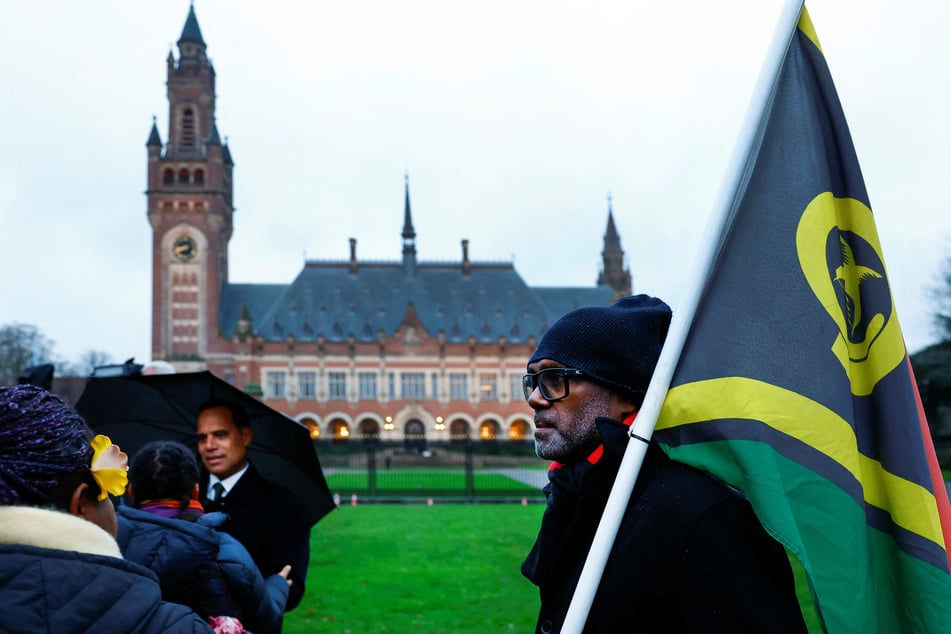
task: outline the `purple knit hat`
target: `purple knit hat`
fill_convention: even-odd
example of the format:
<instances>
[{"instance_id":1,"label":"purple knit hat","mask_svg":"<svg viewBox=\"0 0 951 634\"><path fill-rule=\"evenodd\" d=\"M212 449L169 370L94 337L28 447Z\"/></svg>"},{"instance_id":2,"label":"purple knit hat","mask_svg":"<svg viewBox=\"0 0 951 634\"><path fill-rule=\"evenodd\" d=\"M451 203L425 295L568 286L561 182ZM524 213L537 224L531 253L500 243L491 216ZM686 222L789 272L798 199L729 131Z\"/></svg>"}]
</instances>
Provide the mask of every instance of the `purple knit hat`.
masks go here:
<instances>
[{"instance_id":1,"label":"purple knit hat","mask_svg":"<svg viewBox=\"0 0 951 634\"><path fill-rule=\"evenodd\" d=\"M671 310L662 300L645 295L622 297L609 307L584 307L565 314L545 332L528 364L547 359L581 371L588 376L628 397L638 404L643 398L654 370L670 324Z\"/></svg>"},{"instance_id":2,"label":"purple knit hat","mask_svg":"<svg viewBox=\"0 0 951 634\"><path fill-rule=\"evenodd\" d=\"M84 419L57 397L41 388L26 384L9 387L0 387L0 505L48 505L56 502L51 495L68 476L89 468L93 452L90 442L93 434Z\"/></svg>"}]
</instances>

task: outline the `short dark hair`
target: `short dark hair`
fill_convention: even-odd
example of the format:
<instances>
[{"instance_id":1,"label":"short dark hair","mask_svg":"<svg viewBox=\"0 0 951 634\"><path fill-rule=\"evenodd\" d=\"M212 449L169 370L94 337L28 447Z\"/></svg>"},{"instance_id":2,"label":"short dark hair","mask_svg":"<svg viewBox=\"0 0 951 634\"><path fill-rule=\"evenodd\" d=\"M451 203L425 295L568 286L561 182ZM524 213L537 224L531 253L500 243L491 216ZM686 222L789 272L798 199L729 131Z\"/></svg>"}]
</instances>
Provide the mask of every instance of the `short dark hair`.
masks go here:
<instances>
[{"instance_id":1,"label":"short dark hair","mask_svg":"<svg viewBox=\"0 0 951 634\"><path fill-rule=\"evenodd\" d=\"M198 411L199 415L208 409L217 408L224 408L228 410L236 427L240 429L250 426L250 420L245 410L232 401L220 398L212 398L201 405Z\"/></svg>"},{"instance_id":2,"label":"short dark hair","mask_svg":"<svg viewBox=\"0 0 951 634\"><path fill-rule=\"evenodd\" d=\"M129 469L129 482L131 486L134 505L137 509L146 501L169 500L176 500L180 502L179 515L187 509L194 486L199 482L199 471L194 452L184 445L173 441L153 441L143 446L134 456Z\"/></svg>"}]
</instances>

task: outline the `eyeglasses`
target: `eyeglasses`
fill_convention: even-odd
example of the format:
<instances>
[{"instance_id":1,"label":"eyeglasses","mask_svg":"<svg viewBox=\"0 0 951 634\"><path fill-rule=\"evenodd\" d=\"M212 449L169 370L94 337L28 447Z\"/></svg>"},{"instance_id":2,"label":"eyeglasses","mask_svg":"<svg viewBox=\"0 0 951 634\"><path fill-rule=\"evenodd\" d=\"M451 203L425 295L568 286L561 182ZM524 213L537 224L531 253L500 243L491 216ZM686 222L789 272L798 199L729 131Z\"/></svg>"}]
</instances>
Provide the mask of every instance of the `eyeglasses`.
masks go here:
<instances>
[{"instance_id":1,"label":"eyeglasses","mask_svg":"<svg viewBox=\"0 0 951 634\"><path fill-rule=\"evenodd\" d=\"M548 368L532 374L525 374L522 378L522 386L525 397L528 401L537 386L543 398L550 402L562 400L569 395L569 377L579 377L585 374L579 370L570 368Z\"/></svg>"}]
</instances>

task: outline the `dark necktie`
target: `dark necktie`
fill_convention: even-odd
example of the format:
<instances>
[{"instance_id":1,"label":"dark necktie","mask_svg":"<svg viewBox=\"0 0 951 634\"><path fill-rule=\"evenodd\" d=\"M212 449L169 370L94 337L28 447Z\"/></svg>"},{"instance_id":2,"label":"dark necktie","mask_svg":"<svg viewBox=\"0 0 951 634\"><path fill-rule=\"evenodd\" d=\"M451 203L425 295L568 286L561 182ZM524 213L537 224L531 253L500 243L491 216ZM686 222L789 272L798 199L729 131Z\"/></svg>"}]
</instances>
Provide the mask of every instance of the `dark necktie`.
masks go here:
<instances>
[{"instance_id":1,"label":"dark necktie","mask_svg":"<svg viewBox=\"0 0 951 634\"><path fill-rule=\"evenodd\" d=\"M222 500L224 492L224 488L223 484L219 481L214 483L212 487L213 494L212 501L218 502Z\"/></svg>"}]
</instances>

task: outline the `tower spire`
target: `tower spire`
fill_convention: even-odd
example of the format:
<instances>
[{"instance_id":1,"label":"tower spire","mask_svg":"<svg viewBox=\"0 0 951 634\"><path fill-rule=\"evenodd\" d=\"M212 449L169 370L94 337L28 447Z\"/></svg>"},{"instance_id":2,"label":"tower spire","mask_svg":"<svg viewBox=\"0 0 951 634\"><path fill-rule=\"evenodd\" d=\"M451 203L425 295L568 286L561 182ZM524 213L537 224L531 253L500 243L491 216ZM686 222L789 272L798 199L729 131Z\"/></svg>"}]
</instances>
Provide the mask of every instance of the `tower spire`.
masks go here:
<instances>
[{"instance_id":1,"label":"tower spire","mask_svg":"<svg viewBox=\"0 0 951 634\"><path fill-rule=\"evenodd\" d=\"M194 9L194 4L190 3L188 15L180 37L178 43L180 45L184 42L193 42L205 46L201 31L197 19Z\"/></svg>"},{"instance_id":2,"label":"tower spire","mask_svg":"<svg viewBox=\"0 0 951 634\"><path fill-rule=\"evenodd\" d=\"M624 268L624 254L613 216L613 204L612 197L609 191L607 197L608 217L606 231L604 235L604 245L602 253L602 269L597 281L598 285L609 285L615 290L615 298L631 294L632 284L630 270Z\"/></svg>"},{"instance_id":3,"label":"tower spire","mask_svg":"<svg viewBox=\"0 0 951 634\"><path fill-rule=\"evenodd\" d=\"M415 242L416 234L412 221L408 179L408 173L404 173L404 224L401 236L402 236L403 248L402 254L404 271L411 274L415 273L416 263L416 246Z\"/></svg>"},{"instance_id":4,"label":"tower spire","mask_svg":"<svg viewBox=\"0 0 951 634\"><path fill-rule=\"evenodd\" d=\"M615 224L613 216L612 197L609 191L607 196L608 214L608 220L606 232L604 238L605 243L604 246L606 251L610 249L615 250L621 250L620 239Z\"/></svg>"},{"instance_id":5,"label":"tower spire","mask_svg":"<svg viewBox=\"0 0 951 634\"><path fill-rule=\"evenodd\" d=\"M162 144L160 136L157 127L157 117L153 114L152 121L152 125L149 137L146 145L150 147L153 146L161 146Z\"/></svg>"}]
</instances>

